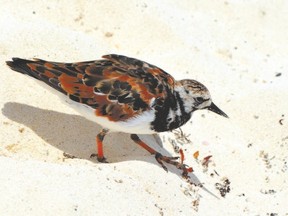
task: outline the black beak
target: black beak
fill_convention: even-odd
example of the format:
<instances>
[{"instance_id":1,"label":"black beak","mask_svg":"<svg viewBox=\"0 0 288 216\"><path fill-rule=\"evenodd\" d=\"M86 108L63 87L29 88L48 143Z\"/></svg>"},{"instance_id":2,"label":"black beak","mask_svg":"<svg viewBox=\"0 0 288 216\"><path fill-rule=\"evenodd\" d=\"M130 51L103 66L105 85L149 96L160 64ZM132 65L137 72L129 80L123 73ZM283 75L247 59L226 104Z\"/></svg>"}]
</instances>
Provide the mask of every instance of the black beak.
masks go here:
<instances>
[{"instance_id":1,"label":"black beak","mask_svg":"<svg viewBox=\"0 0 288 216\"><path fill-rule=\"evenodd\" d=\"M229 118L228 115L227 115L221 110L212 102L212 103L207 109L218 114L227 118Z\"/></svg>"}]
</instances>

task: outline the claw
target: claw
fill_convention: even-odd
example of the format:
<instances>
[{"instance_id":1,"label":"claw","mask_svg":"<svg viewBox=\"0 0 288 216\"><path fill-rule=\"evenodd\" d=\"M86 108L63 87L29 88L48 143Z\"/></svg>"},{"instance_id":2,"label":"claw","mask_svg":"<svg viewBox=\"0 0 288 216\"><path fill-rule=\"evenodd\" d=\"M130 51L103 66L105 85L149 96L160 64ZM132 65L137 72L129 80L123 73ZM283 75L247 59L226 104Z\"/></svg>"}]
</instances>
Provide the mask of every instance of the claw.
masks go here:
<instances>
[{"instance_id":1,"label":"claw","mask_svg":"<svg viewBox=\"0 0 288 216\"><path fill-rule=\"evenodd\" d=\"M99 155L94 153L90 155L90 158L97 157L98 162L104 163L108 163L108 162L105 157L99 157L97 156Z\"/></svg>"},{"instance_id":2,"label":"claw","mask_svg":"<svg viewBox=\"0 0 288 216\"><path fill-rule=\"evenodd\" d=\"M163 164L163 160L165 162L173 165L179 169L183 171L182 175L185 179L186 178L188 177L188 173L193 171L192 167L188 167L185 163L184 165L183 162L184 156L183 158L181 154L181 163L174 161L179 159L179 157L171 157L163 156L161 153L157 152L156 151L155 158L157 161L163 168L167 173L168 171L167 167Z\"/></svg>"},{"instance_id":3,"label":"claw","mask_svg":"<svg viewBox=\"0 0 288 216\"><path fill-rule=\"evenodd\" d=\"M168 172L168 171L167 167L163 164L162 159L163 158L162 154L161 154L157 152L155 155L155 157L156 161L160 164L165 171Z\"/></svg>"},{"instance_id":4,"label":"claw","mask_svg":"<svg viewBox=\"0 0 288 216\"><path fill-rule=\"evenodd\" d=\"M165 161L167 163L174 164L179 162L173 161L179 159L179 157L167 157L162 155L161 153L157 152L156 151L155 158L157 161L167 173L168 171L168 170L166 166L164 165L162 161Z\"/></svg>"},{"instance_id":5,"label":"claw","mask_svg":"<svg viewBox=\"0 0 288 216\"><path fill-rule=\"evenodd\" d=\"M193 168L191 167L189 167L185 164L183 164L183 166L181 170L183 170L182 175L183 178L187 179L188 177L188 173L193 172Z\"/></svg>"}]
</instances>

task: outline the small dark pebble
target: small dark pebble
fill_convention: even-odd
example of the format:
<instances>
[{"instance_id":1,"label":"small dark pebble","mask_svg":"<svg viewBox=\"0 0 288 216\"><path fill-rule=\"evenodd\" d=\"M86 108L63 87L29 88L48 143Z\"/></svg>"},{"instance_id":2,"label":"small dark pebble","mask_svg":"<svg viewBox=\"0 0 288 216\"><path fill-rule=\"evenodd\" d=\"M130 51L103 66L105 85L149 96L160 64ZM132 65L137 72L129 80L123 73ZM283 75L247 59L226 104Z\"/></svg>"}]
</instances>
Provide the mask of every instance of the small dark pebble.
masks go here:
<instances>
[{"instance_id":1,"label":"small dark pebble","mask_svg":"<svg viewBox=\"0 0 288 216\"><path fill-rule=\"evenodd\" d=\"M283 74L282 73L278 73L274 76L279 77Z\"/></svg>"}]
</instances>

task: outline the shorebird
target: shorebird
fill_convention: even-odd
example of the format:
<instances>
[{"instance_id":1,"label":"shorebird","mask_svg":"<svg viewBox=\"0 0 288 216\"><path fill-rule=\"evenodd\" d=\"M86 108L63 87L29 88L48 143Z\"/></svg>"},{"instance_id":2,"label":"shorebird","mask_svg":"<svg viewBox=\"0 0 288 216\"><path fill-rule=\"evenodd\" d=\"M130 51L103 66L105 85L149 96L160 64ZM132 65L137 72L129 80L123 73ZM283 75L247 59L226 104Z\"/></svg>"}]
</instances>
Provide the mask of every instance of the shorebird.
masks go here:
<instances>
[{"instance_id":1,"label":"shorebird","mask_svg":"<svg viewBox=\"0 0 288 216\"><path fill-rule=\"evenodd\" d=\"M177 81L169 74L158 67L143 61L137 59L115 54L105 55L99 60L71 63L66 63L52 62L39 59L29 60L18 58L12 58L12 61L6 61L7 65L13 70L32 77L51 87L61 98L75 109L86 118L99 124L103 128L96 137L97 154L92 154L92 156L97 156L98 161L102 162L106 161L103 151L103 142L105 135L109 132L123 132L131 134L131 139L139 145L155 156L156 159L167 172L167 169L163 162L174 165L183 171L183 175L187 175L188 170L182 159L179 163L178 161L179 157L174 157L164 156L142 141L137 134L155 134L161 132L170 131L180 127L188 121L196 110L206 109L225 117L229 117L213 103L208 89L202 84L196 80L186 79Z\"/></svg>"}]
</instances>

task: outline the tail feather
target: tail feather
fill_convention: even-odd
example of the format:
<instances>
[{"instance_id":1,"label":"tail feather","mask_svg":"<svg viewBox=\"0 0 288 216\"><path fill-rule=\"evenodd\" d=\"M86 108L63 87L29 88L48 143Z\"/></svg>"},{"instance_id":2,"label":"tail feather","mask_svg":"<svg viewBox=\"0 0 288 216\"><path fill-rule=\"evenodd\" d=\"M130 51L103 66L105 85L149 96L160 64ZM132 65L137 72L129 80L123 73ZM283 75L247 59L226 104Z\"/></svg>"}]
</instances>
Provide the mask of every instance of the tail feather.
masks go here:
<instances>
[{"instance_id":1,"label":"tail feather","mask_svg":"<svg viewBox=\"0 0 288 216\"><path fill-rule=\"evenodd\" d=\"M6 64L13 70L17 72L31 76L39 80L39 76L29 68L27 64L30 63L35 63L35 61L22 59L20 58L12 58L12 61L6 61Z\"/></svg>"},{"instance_id":2,"label":"tail feather","mask_svg":"<svg viewBox=\"0 0 288 216\"><path fill-rule=\"evenodd\" d=\"M62 93L66 94L66 92L60 86L58 78L57 77L62 73L55 71L51 71L53 70L49 68L45 68L45 63L48 63L45 61L40 59L30 60L23 59L19 58L12 58L12 61L6 61L6 64L13 70L17 72L21 73L25 75L28 75L36 79L45 83L51 87L61 92ZM47 73L49 74L45 74L45 70L50 72Z\"/></svg>"}]
</instances>

